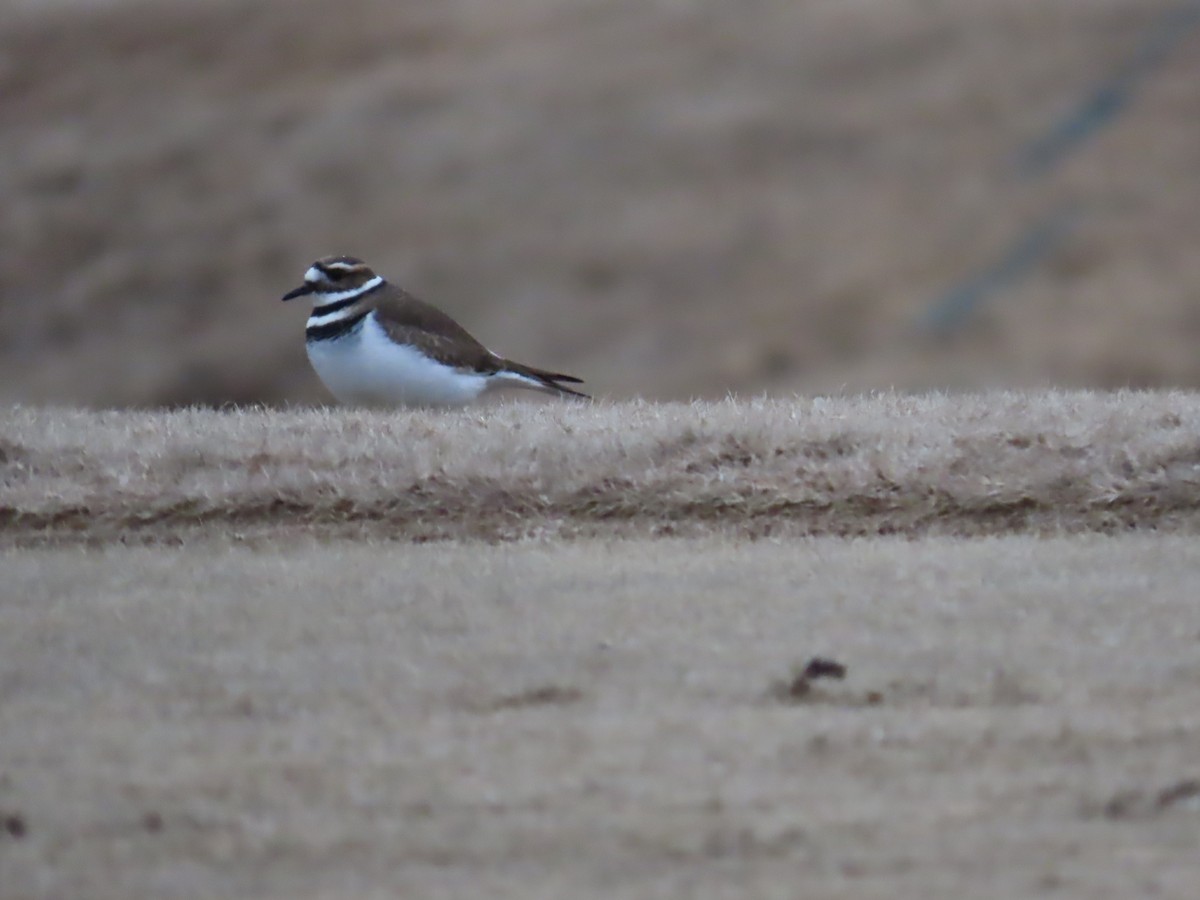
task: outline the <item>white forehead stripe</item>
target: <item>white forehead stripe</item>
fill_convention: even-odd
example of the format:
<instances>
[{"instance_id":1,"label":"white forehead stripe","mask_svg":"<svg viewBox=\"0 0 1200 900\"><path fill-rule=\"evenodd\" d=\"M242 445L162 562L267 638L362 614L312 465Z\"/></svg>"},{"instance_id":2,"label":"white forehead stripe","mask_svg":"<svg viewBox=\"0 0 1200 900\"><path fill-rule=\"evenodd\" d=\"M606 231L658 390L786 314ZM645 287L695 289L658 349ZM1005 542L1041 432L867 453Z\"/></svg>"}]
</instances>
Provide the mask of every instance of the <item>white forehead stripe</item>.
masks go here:
<instances>
[{"instance_id":1,"label":"white forehead stripe","mask_svg":"<svg viewBox=\"0 0 1200 900\"><path fill-rule=\"evenodd\" d=\"M314 266L311 266L306 272L304 276L304 281L307 283L314 283L320 281L323 277L321 272Z\"/></svg>"}]
</instances>

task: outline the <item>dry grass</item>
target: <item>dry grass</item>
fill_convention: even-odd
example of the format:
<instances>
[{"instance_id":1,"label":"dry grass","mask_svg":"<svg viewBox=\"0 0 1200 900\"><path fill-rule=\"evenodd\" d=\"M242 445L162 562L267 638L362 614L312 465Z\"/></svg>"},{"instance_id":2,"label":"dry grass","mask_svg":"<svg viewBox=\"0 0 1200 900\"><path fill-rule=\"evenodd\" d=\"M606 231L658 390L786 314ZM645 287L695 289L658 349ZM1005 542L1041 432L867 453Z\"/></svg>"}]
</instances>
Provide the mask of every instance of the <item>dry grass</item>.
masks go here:
<instances>
[{"instance_id":1,"label":"dry grass","mask_svg":"<svg viewBox=\"0 0 1200 900\"><path fill-rule=\"evenodd\" d=\"M92 412L17 407L0 417L0 896L12 898L483 896L502 898L789 897L801 878L807 895L893 898L1193 896L1200 869L1195 851L1200 693L1199 544L1190 536L1145 532L1200 529L1200 398L1185 393L884 396L690 404L511 405L461 412L262 411ZM845 681L795 677L816 656L847 667ZM576 537L485 545L470 538Z\"/></svg>"},{"instance_id":2,"label":"dry grass","mask_svg":"<svg viewBox=\"0 0 1200 900\"><path fill-rule=\"evenodd\" d=\"M0 416L0 532L4 541L162 539L198 531L249 536L303 530L374 535L409 540L603 535L724 534L980 534L1026 529L1053 531L1114 530L1136 525L1189 530L1200 528L1200 398L1186 393L994 393L981 395L881 396L658 405L641 403L578 405L512 405L466 412L261 411L91 412L30 408L9 409Z\"/></svg>"},{"instance_id":3,"label":"dry grass","mask_svg":"<svg viewBox=\"0 0 1200 900\"><path fill-rule=\"evenodd\" d=\"M1053 538L721 540L426 545L293 541L255 548L211 541L186 547L0 550L0 894L5 898L313 898L380 897L599 898L1011 898L1043 895L1091 900L1195 897L1200 727L1200 544L1190 537L1136 534ZM815 654L847 665L845 682L816 682L800 702L775 695L773 684Z\"/></svg>"}]
</instances>

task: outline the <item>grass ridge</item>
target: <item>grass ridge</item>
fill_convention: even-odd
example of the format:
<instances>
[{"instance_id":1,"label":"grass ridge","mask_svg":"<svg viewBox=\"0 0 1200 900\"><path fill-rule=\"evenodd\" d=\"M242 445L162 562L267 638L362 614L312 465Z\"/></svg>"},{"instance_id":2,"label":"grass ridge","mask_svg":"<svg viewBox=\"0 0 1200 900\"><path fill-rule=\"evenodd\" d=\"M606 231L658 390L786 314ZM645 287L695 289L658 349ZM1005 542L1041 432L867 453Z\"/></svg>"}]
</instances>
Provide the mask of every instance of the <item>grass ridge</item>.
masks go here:
<instances>
[{"instance_id":1,"label":"grass ridge","mask_svg":"<svg viewBox=\"0 0 1200 900\"><path fill-rule=\"evenodd\" d=\"M899 395L679 404L512 405L473 411L209 410L102 412L17 407L0 414L0 540L6 543L156 541L200 532L248 534L292 530L358 534L405 540L736 534L752 537L791 534L975 534L1106 531L1138 527L1200 531L1200 397L1185 392L999 393L970 395Z\"/></svg>"}]
</instances>

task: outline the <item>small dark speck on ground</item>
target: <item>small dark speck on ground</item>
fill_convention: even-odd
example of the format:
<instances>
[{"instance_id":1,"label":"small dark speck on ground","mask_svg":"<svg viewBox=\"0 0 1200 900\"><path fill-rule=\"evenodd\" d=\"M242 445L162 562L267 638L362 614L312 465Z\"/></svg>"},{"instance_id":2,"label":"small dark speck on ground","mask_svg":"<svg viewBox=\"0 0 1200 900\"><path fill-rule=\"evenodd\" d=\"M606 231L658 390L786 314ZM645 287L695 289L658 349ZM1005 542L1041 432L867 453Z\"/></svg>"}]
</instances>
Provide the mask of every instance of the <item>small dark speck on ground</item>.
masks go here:
<instances>
[{"instance_id":1,"label":"small dark speck on ground","mask_svg":"<svg viewBox=\"0 0 1200 900\"><path fill-rule=\"evenodd\" d=\"M804 666L794 666L791 677L772 686L770 693L777 699L787 702L799 702L809 697L813 690L813 682L821 679L844 680L847 673L847 667L839 661L823 657L812 657Z\"/></svg>"},{"instance_id":2,"label":"small dark speck on ground","mask_svg":"<svg viewBox=\"0 0 1200 900\"><path fill-rule=\"evenodd\" d=\"M0 814L0 826L2 826L4 834L15 839L22 839L27 833L27 824L23 815L18 812L5 812Z\"/></svg>"},{"instance_id":3,"label":"small dark speck on ground","mask_svg":"<svg viewBox=\"0 0 1200 900\"><path fill-rule=\"evenodd\" d=\"M1103 804L1100 811L1105 818L1114 819L1126 819L1147 817L1165 812L1175 806L1185 804L1200 809L1200 779L1187 779L1175 783L1154 792L1137 789L1125 790L1116 794Z\"/></svg>"},{"instance_id":4,"label":"small dark speck on ground","mask_svg":"<svg viewBox=\"0 0 1200 900\"><path fill-rule=\"evenodd\" d=\"M575 703L583 699L584 695L578 688L553 685L546 685L500 697L485 705L491 710L512 709L548 705L565 705Z\"/></svg>"},{"instance_id":5,"label":"small dark speck on ground","mask_svg":"<svg viewBox=\"0 0 1200 900\"><path fill-rule=\"evenodd\" d=\"M829 678L842 680L846 677L847 669L845 665L837 661L820 657L812 657L802 671L799 677L809 680L814 680L822 678Z\"/></svg>"}]
</instances>

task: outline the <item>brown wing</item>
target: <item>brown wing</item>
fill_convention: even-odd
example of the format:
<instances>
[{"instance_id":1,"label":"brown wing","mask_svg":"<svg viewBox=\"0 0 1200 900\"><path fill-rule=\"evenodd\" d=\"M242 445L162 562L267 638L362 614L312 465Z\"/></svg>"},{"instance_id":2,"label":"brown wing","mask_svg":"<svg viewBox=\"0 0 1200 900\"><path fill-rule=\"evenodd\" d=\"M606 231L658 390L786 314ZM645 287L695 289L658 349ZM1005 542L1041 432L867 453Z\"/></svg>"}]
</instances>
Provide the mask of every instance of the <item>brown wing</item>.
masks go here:
<instances>
[{"instance_id":1,"label":"brown wing","mask_svg":"<svg viewBox=\"0 0 1200 900\"><path fill-rule=\"evenodd\" d=\"M483 374L494 374L501 371L513 372L536 382L539 388L551 392L587 398L586 394L565 387L561 382L578 384L583 381L576 377L527 366L496 356L448 315L391 284L386 284L371 296L377 320L391 338L398 342L416 347L431 358L446 365Z\"/></svg>"},{"instance_id":2,"label":"brown wing","mask_svg":"<svg viewBox=\"0 0 1200 900\"><path fill-rule=\"evenodd\" d=\"M393 285L387 284L378 292L373 304L377 320L391 338L397 342L414 346L438 362L461 369L483 373L497 372L502 366L502 362L451 317Z\"/></svg>"}]
</instances>

